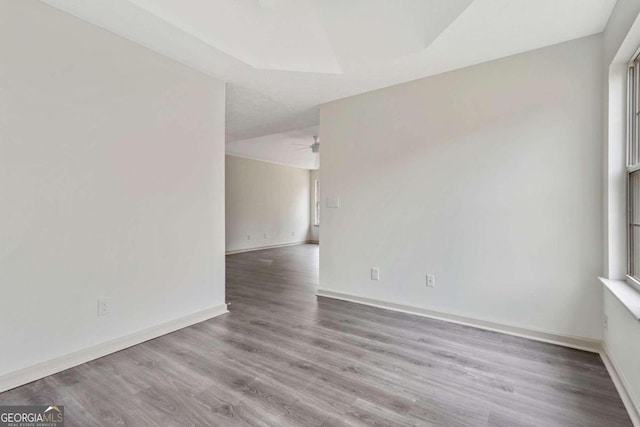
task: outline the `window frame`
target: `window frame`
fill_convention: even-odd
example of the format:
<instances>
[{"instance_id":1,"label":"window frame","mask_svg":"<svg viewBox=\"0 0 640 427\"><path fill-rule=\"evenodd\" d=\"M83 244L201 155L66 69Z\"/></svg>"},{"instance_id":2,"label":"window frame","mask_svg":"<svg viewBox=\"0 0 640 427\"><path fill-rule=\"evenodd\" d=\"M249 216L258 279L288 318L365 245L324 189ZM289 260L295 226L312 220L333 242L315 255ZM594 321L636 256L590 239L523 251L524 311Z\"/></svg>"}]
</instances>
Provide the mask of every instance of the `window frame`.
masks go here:
<instances>
[{"instance_id":1,"label":"window frame","mask_svg":"<svg viewBox=\"0 0 640 427\"><path fill-rule=\"evenodd\" d=\"M636 254L634 252L634 227L640 227L640 223L634 223L634 216L637 216L638 212L634 212L633 188L632 181L632 175L636 173L640 173L640 47L634 54L628 65L627 74L626 133L626 142L627 146L626 155L626 198L627 207L626 211L627 237L627 266L626 279L627 283L640 291L640 273L635 278L633 273L637 270L640 271L640 265L634 265L634 258Z\"/></svg>"},{"instance_id":2,"label":"window frame","mask_svg":"<svg viewBox=\"0 0 640 427\"><path fill-rule=\"evenodd\" d=\"M314 210L313 225L317 227L318 226L320 225L320 208L319 185L319 179L315 179L314 182Z\"/></svg>"}]
</instances>

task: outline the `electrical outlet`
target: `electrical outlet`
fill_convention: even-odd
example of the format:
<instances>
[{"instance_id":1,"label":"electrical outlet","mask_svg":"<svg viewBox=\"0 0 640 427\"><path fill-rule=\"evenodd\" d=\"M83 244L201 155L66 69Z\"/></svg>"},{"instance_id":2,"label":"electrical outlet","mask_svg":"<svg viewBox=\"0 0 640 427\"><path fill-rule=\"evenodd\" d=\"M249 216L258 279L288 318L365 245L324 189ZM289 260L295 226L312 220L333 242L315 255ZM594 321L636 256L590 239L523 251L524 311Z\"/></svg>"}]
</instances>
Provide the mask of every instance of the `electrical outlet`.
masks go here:
<instances>
[{"instance_id":1,"label":"electrical outlet","mask_svg":"<svg viewBox=\"0 0 640 427\"><path fill-rule=\"evenodd\" d=\"M100 316L105 316L109 314L110 314L111 307L111 303L110 298L99 298L97 302L97 310L98 308L97 315Z\"/></svg>"},{"instance_id":2,"label":"electrical outlet","mask_svg":"<svg viewBox=\"0 0 640 427\"><path fill-rule=\"evenodd\" d=\"M372 267L371 270L371 280L379 280L380 276L380 272L379 268L375 267Z\"/></svg>"},{"instance_id":3,"label":"electrical outlet","mask_svg":"<svg viewBox=\"0 0 640 427\"><path fill-rule=\"evenodd\" d=\"M249 235L247 235L247 240L251 240L251 236Z\"/></svg>"},{"instance_id":4,"label":"electrical outlet","mask_svg":"<svg viewBox=\"0 0 640 427\"><path fill-rule=\"evenodd\" d=\"M431 288L435 287L435 275L431 274L427 274L426 277L426 286Z\"/></svg>"},{"instance_id":5,"label":"electrical outlet","mask_svg":"<svg viewBox=\"0 0 640 427\"><path fill-rule=\"evenodd\" d=\"M606 314L604 314L603 321L603 328L606 332L608 329L608 315Z\"/></svg>"},{"instance_id":6,"label":"electrical outlet","mask_svg":"<svg viewBox=\"0 0 640 427\"><path fill-rule=\"evenodd\" d=\"M295 232L293 231L292 230L291 236L295 236Z\"/></svg>"},{"instance_id":7,"label":"electrical outlet","mask_svg":"<svg viewBox=\"0 0 640 427\"><path fill-rule=\"evenodd\" d=\"M264 233L264 238L267 239L268 237L267 233Z\"/></svg>"}]
</instances>

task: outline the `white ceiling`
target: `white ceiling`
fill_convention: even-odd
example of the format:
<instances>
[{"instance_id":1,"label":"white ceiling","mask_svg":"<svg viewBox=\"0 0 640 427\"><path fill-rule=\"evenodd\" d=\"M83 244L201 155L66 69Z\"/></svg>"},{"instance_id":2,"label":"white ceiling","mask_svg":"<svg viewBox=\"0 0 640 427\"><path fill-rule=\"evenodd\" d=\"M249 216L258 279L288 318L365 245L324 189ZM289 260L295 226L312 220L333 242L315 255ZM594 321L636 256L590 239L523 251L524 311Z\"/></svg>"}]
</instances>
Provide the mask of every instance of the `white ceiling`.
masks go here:
<instances>
[{"instance_id":1,"label":"white ceiling","mask_svg":"<svg viewBox=\"0 0 640 427\"><path fill-rule=\"evenodd\" d=\"M307 128L318 125L318 105L325 102L601 32L604 28L616 0L179 0L42 0L42 1L227 82L227 141L231 142Z\"/></svg>"},{"instance_id":2,"label":"white ceiling","mask_svg":"<svg viewBox=\"0 0 640 427\"><path fill-rule=\"evenodd\" d=\"M310 127L287 132L247 139L229 142L226 145L226 153L230 155L260 160L307 169L318 169L320 165L320 154L312 152L310 146L313 142L313 136L318 136L318 126Z\"/></svg>"}]
</instances>

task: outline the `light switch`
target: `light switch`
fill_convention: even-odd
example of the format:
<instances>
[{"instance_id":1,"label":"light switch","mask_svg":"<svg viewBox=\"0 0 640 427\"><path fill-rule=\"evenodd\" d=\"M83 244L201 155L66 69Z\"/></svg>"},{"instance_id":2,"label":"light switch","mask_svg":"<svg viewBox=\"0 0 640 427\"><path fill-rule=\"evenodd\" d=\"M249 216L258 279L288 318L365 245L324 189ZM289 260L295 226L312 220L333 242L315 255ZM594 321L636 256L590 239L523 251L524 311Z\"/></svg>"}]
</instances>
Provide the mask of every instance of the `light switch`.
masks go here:
<instances>
[{"instance_id":1,"label":"light switch","mask_svg":"<svg viewBox=\"0 0 640 427\"><path fill-rule=\"evenodd\" d=\"M338 197L328 197L327 200L327 207L330 208L339 208L340 206L340 198Z\"/></svg>"}]
</instances>

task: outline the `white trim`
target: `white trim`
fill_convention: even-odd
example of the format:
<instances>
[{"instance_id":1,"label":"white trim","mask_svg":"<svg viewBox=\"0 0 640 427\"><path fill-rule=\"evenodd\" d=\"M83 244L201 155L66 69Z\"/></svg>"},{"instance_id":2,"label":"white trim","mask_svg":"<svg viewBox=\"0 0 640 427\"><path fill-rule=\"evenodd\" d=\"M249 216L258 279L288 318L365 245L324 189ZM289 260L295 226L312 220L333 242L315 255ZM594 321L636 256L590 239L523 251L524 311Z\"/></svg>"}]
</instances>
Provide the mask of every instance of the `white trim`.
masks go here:
<instances>
[{"instance_id":1,"label":"white trim","mask_svg":"<svg viewBox=\"0 0 640 427\"><path fill-rule=\"evenodd\" d=\"M318 169L314 169L300 166L286 163L277 161L260 158L242 154L238 154L229 152L225 152L225 155L244 159L274 164L281 166L289 167L293 168L307 170L309 171L314 170Z\"/></svg>"},{"instance_id":2,"label":"white trim","mask_svg":"<svg viewBox=\"0 0 640 427\"><path fill-rule=\"evenodd\" d=\"M264 250L277 248L307 244L312 244L317 242L310 240L305 240L303 241L285 243L273 245L264 246L248 248L243 249L233 250L225 252L225 255L230 255L248 252Z\"/></svg>"},{"instance_id":3,"label":"white trim","mask_svg":"<svg viewBox=\"0 0 640 427\"><path fill-rule=\"evenodd\" d=\"M630 417L634 427L640 427L640 405L636 402L634 402L632 395L627 391L629 390L628 383L620 371L616 369L614 361L608 352L605 344L603 342L600 355L607 370L617 390Z\"/></svg>"},{"instance_id":4,"label":"white trim","mask_svg":"<svg viewBox=\"0 0 640 427\"><path fill-rule=\"evenodd\" d=\"M407 305L392 303L324 289L317 289L316 294L318 296L342 300L420 316L478 328L539 341L563 346L600 354L601 345L601 341L589 338L559 334L512 326L435 311Z\"/></svg>"},{"instance_id":5,"label":"white trim","mask_svg":"<svg viewBox=\"0 0 640 427\"><path fill-rule=\"evenodd\" d=\"M74 352L13 372L0 376L0 393L31 382L99 358L189 326L228 313L227 304L221 304L155 326Z\"/></svg>"},{"instance_id":6,"label":"white trim","mask_svg":"<svg viewBox=\"0 0 640 427\"><path fill-rule=\"evenodd\" d=\"M610 293L614 295L636 320L640 320L640 293L634 288L626 282L621 280L613 280L599 277L599 279Z\"/></svg>"},{"instance_id":7,"label":"white trim","mask_svg":"<svg viewBox=\"0 0 640 427\"><path fill-rule=\"evenodd\" d=\"M640 281L637 279L627 274L625 278L626 283L632 287L636 292L640 292Z\"/></svg>"}]
</instances>

